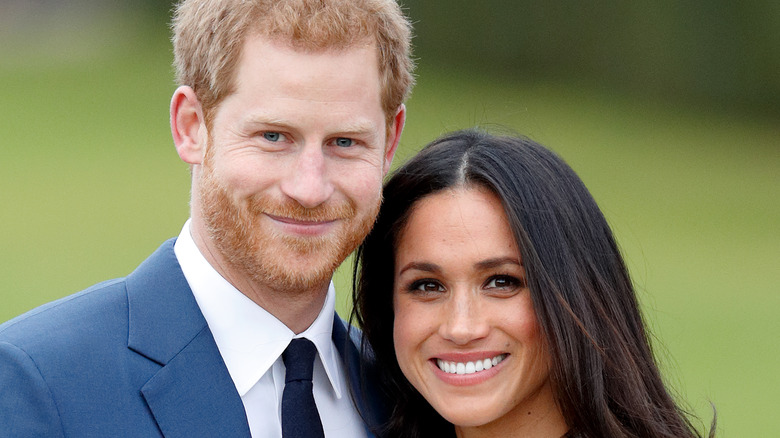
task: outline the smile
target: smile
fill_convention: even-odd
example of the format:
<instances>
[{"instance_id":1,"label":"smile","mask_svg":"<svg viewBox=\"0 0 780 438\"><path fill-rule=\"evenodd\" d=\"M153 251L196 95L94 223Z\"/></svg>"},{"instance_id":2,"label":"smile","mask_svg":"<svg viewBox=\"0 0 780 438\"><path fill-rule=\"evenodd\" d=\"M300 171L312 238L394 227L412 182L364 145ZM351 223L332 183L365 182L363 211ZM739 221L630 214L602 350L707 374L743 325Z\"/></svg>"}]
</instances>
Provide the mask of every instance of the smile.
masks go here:
<instances>
[{"instance_id":1,"label":"smile","mask_svg":"<svg viewBox=\"0 0 780 438\"><path fill-rule=\"evenodd\" d=\"M277 223L280 228L284 233L288 233L292 235L304 237L313 237L322 236L330 232L337 223L338 219L314 220L305 220L286 217L276 216L268 214L267 216Z\"/></svg>"},{"instance_id":2,"label":"smile","mask_svg":"<svg viewBox=\"0 0 780 438\"><path fill-rule=\"evenodd\" d=\"M287 217L278 216L267 214L271 218L276 221L287 224L299 226L311 226L326 225L334 222L338 219L311 220L309 219L298 219Z\"/></svg>"},{"instance_id":3,"label":"smile","mask_svg":"<svg viewBox=\"0 0 780 438\"><path fill-rule=\"evenodd\" d=\"M447 361L440 359L436 359L436 363L439 369L450 374L457 374L461 375L466 374L471 374L489 369L501 362L507 357L507 354L501 354L494 357L481 360L465 362L457 362Z\"/></svg>"}]
</instances>

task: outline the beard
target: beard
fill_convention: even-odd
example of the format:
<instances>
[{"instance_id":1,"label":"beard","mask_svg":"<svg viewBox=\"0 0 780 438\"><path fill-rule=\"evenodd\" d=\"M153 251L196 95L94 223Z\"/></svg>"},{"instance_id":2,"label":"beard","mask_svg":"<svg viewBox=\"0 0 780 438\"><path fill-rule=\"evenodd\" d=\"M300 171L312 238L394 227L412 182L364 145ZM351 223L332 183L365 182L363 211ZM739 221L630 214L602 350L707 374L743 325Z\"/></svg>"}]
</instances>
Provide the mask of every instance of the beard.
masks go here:
<instances>
[{"instance_id":1,"label":"beard","mask_svg":"<svg viewBox=\"0 0 780 438\"><path fill-rule=\"evenodd\" d=\"M381 195L368 207L367 211L360 212L354 201L349 200L336 204L305 208L292 199L275 200L266 195L257 195L244 199L236 199L216 176L207 150L200 187L201 203L201 212L209 238L223 258L231 267L249 278L256 284L285 293L302 293L324 285L329 282L335 270L362 241L373 225L381 203ZM315 236L305 236L285 234L261 222L270 220L265 214L301 221L336 221L336 228L325 235Z\"/></svg>"}]
</instances>

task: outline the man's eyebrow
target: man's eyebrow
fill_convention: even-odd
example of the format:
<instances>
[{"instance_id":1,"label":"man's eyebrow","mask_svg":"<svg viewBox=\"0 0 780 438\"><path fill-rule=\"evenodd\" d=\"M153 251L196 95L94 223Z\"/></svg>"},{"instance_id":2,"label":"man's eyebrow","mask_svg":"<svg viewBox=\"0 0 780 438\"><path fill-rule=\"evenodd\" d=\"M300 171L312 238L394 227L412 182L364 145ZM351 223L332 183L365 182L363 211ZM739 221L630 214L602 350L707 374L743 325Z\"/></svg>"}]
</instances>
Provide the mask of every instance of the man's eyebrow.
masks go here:
<instances>
[{"instance_id":1,"label":"man's eyebrow","mask_svg":"<svg viewBox=\"0 0 780 438\"><path fill-rule=\"evenodd\" d=\"M284 119L276 117L273 117L261 114L254 114L246 117L243 121L244 124L249 125L259 125L264 124L278 126L291 126L290 122Z\"/></svg>"},{"instance_id":2,"label":"man's eyebrow","mask_svg":"<svg viewBox=\"0 0 780 438\"><path fill-rule=\"evenodd\" d=\"M368 122L356 122L351 124L346 125L341 129L336 132L344 134L362 135L376 132L375 124Z\"/></svg>"},{"instance_id":3,"label":"man's eyebrow","mask_svg":"<svg viewBox=\"0 0 780 438\"><path fill-rule=\"evenodd\" d=\"M366 120L358 120L335 127L332 131L337 134L358 135L363 135L376 132L377 128L373 122ZM292 120L263 114L254 114L246 117L243 122L245 126L268 125L273 126L294 128L296 124Z\"/></svg>"}]
</instances>

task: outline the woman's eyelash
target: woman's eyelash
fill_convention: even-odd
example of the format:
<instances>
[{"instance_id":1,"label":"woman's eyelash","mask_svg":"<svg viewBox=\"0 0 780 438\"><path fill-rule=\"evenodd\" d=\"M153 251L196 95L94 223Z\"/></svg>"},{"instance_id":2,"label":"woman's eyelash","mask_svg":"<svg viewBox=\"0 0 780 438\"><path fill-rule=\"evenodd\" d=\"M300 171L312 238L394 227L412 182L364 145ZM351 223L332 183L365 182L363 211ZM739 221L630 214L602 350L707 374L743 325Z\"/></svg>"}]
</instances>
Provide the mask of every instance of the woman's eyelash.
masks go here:
<instances>
[{"instance_id":1,"label":"woman's eyelash","mask_svg":"<svg viewBox=\"0 0 780 438\"><path fill-rule=\"evenodd\" d=\"M443 290L441 283L435 280L429 279L420 279L410 283L407 289L412 292L439 292Z\"/></svg>"},{"instance_id":2,"label":"woman's eyelash","mask_svg":"<svg viewBox=\"0 0 780 438\"><path fill-rule=\"evenodd\" d=\"M491 276L487 279L483 285L487 289L514 289L526 287L526 283L524 278L508 274L500 274ZM440 281L432 279L419 279L409 283L406 289L411 292L423 293L440 292L444 292L445 288Z\"/></svg>"},{"instance_id":3,"label":"woman's eyelash","mask_svg":"<svg viewBox=\"0 0 780 438\"><path fill-rule=\"evenodd\" d=\"M485 283L486 287L492 285L492 287L501 288L508 288L525 287L526 283L524 278L519 278L513 275L505 274L501 274L499 275L495 275L490 277Z\"/></svg>"}]
</instances>

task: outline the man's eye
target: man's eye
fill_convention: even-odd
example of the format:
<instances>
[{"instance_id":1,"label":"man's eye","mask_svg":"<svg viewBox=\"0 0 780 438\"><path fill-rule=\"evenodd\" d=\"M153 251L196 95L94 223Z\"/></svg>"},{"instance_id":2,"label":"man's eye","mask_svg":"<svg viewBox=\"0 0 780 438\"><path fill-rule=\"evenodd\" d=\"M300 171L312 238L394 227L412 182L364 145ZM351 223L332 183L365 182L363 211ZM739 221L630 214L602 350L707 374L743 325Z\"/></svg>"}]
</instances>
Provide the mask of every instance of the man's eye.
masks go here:
<instances>
[{"instance_id":1,"label":"man's eye","mask_svg":"<svg viewBox=\"0 0 780 438\"><path fill-rule=\"evenodd\" d=\"M283 134L276 132L265 132L261 135L267 140L273 142L283 141L285 138Z\"/></svg>"},{"instance_id":2,"label":"man's eye","mask_svg":"<svg viewBox=\"0 0 780 438\"><path fill-rule=\"evenodd\" d=\"M336 146L343 147L348 147L352 146L355 142L351 139L347 138L340 137L342 138L337 138L334 142Z\"/></svg>"}]
</instances>

